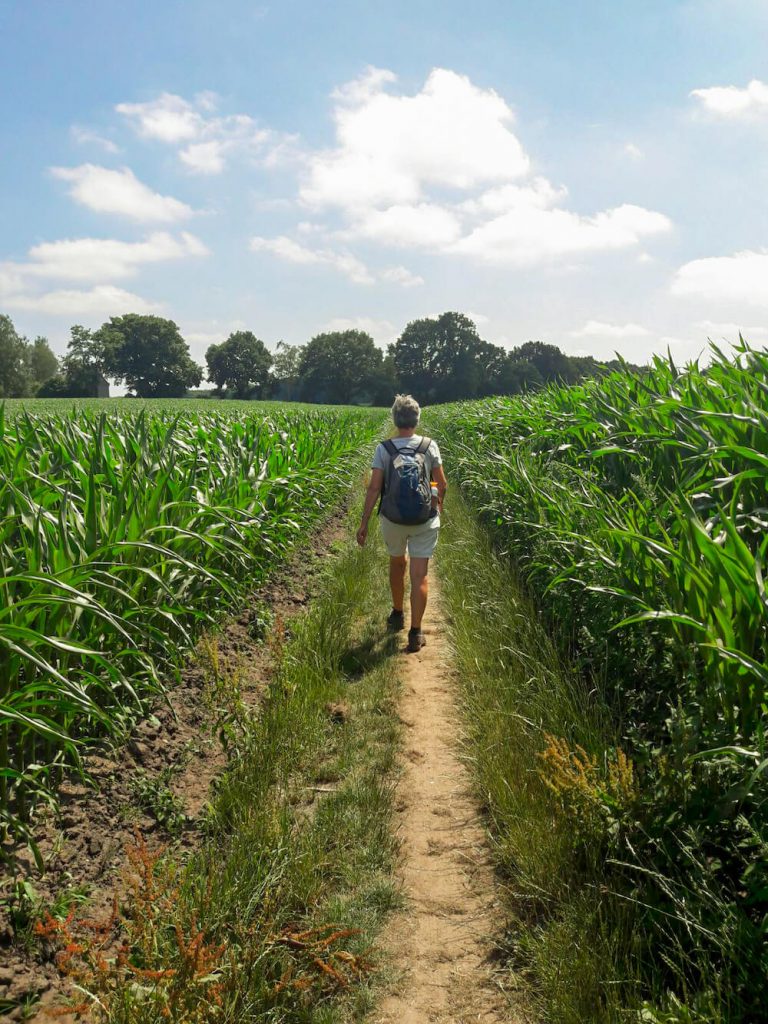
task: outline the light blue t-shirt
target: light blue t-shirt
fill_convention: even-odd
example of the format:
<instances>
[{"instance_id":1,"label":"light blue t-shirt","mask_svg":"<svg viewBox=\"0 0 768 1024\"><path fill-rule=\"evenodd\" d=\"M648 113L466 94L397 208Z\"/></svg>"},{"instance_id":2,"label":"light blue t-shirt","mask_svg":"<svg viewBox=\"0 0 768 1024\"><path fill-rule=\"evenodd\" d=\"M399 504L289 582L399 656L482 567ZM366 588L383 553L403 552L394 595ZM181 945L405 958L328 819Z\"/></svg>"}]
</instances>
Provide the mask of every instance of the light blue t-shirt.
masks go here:
<instances>
[{"instance_id":1,"label":"light blue t-shirt","mask_svg":"<svg viewBox=\"0 0 768 1024\"><path fill-rule=\"evenodd\" d=\"M431 480L434 467L442 465L442 458L437 444L433 439L425 453L425 463ZM390 457L383 443L379 443L375 451L371 468L385 470ZM396 437L391 439L392 443L399 449L408 448L415 449L423 439L423 435L415 435L411 437Z\"/></svg>"}]
</instances>

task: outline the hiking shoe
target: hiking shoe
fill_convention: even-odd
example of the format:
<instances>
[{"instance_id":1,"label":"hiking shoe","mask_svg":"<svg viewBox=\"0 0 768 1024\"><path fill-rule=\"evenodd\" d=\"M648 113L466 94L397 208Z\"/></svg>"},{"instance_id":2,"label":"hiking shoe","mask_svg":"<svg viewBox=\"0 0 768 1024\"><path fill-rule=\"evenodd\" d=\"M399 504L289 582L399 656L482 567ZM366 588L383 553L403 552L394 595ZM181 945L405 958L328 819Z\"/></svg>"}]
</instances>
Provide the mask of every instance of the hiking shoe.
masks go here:
<instances>
[{"instance_id":1,"label":"hiking shoe","mask_svg":"<svg viewBox=\"0 0 768 1024\"><path fill-rule=\"evenodd\" d=\"M419 652L426 642L425 638L420 628L411 628L408 633L408 640L407 651L411 653Z\"/></svg>"},{"instance_id":2,"label":"hiking shoe","mask_svg":"<svg viewBox=\"0 0 768 1024\"><path fill-rule=\"evenodd\" d=\"M401 631L404 627L404 614L402 610L393 609L387 620L387 624L389 631L394 632Z\"/></svg>"}]
</instances>

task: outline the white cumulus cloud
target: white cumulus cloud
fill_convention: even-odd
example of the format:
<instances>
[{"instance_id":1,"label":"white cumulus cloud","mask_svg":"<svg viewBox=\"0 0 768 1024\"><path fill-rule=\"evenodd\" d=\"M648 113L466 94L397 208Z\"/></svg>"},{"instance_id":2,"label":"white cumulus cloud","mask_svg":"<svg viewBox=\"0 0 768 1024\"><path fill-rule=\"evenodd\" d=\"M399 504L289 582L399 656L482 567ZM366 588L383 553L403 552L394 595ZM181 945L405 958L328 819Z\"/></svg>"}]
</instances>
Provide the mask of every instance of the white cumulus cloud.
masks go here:
<instances>
[{"instance_id":1,"label":"white cumulus cloud","mask_svg":"<svg viewBox=\"0 0 768 1024\"><path fill-rule=\"evenodd\" d=\"M155 99L144 103L121 103L116 106L116 111L126 117L140 136L168 143L176 143L196 138L202 129L205 120L198 110L190 103L179 96L168 93L163 93Z\"/></svg>"},{"instance_id":2,"label":"white cumulus cloud","mask_svg":"<svg viewBox=\"0 0 768 1024\"><path fill-rule=\"evenodd\" d=\"M143 222L172 222L189 217L194 212L188 205L174 198L154 192L137 178L128 167L115 170L88 163L73 168L55 167L50 170L55 177L71 184L70 194L74 200L99 213L115 214Z\"/></svg>"},{"instance_id":3,"label":"white cumulus cloud","mask_svg":"<svg viewBox=\"0 0 768 1024\"><path fill-rule=\"evenodd\" d=\"M29 263L15 265L19 273L33 276L75 280L106 281L134 275L143 265L154 263L208 255L210 250L195 236L184 231L177 237L165 232L157 232L140 242L128 242L112 239L82 238L40 243L29 250Z\"/></svg>"},{"instance_id":4,"label":"white cumulus cloud","mask_svg":"<svg viewBox=\"0 0 768 1024\"><path fill-rule=\"evenodd\" d=\"M121 311L150 312L159 306L107 282L134 275L144 266L162 262L209 255L207 247L194 235L184 232L177 237L165 232L156 232L139 242L127 242L114 239L80 238L41 243L29 249L28 262L0 264L0 301L9 308L32 311L52 315L89 315ZM48 286L44 282L58 280L87 282L93 286L85 289L43 290Z\"/></svg>"},{"instance_id":5,"label":"white cumulus cloud","mask_svg":"<svg viewBox=\"0 0 768 1024\"><path fill-rule=\"evenodd\" d=\"M161 308L158 304L149 301L135 294L111 285L99 285L87 290L56 290L37 295L24 295L8 296L3 299L4 305L9 308L37 312L43 314L76 317L95 315L116 315L129 312L138 313L149 313Z\"/></svg>"},{"instance_id":6,"label":"white cumulus cloud","mask_svg":"<svg viewBox=\"0 0 768 1024\"><path fill-rule=\"evenodd\" d=\"M670 231L671 221L664 215L629 203L591 216L585 216L560 208L544 209L539 206L522 206L485 222L448 248L450 252L471 256L484 262L526 266L553 259L633 246L646 237Z\"/></svg>"},{"instance_id":7,"label":"white cumulus cloud","mask_svg":"<svg viewBox=\"0 0 768 1024\"><path fill-rule=\"evenodd\" d=\"M768 307L768 252L746 250L730 256L708 257L688 262L679 268L673 278L670 289L673 295L681 297L691 297L708 302L740 304Z\"/></svg>"},{"instance_id":8,"label":"white cumulus cloud","mask_svg":"<svg viewBox=\"0 0 768 1024\"><path fill-rule=\"evenodd\" d=\"M707 111L720 117L733 119L757 117L768 114L768 84L754 78L744 89L733 85L695 89L689 95L698 100Z\"/></svg>"},{"instance_id":9,"label":"white cumulus cloud","mask_svg":"<svg viewBox=\"0 0 768 1024\"><path fill-rule=\"evenodd\" d=\"M455 241L462 233L461 223L457 215L451 210L436 204L423 203L415 205L394 205L381 210L372 209L365 212L344 235L349 238L364 238L390 246L410 248L428 248L441 247Z\"/></svg>"},{"instance_id":10,"label":"white cumulus cloud","mask_svg":"<svg viewBox=\"0 0 768 1024\"><path fill-rule=\"evenodd\" d=\"M308 179L300 193L304 201L313 206L332 206L349 208L418 203L429 184L465 190L483 184L513 180L529 173L529 158L511 128L514 118L512 109L495 91L478 88L467 77L439 67L431 72L423 88L414 95L394 95L384 90L396 80L391 72L371 68L363 77L335 91L336 148L310 156Z\"/></svg>"},{"instance_id":11,"label":"white cumulus cloud","mask_svg":"<svg viewBox=\"0 0 768 1024\"><path fill-rule=\"evenodd\" d=\"M306 156L306 176L299 192L300 201L310 208L339 211L344 226L335 235L345 241L363 240L383 246L465 256L479 262L524 266L635 246L642 240L669 231L672 222L663 214L629 203L585 216L567 209L568 190L531 173L531 160L513 130L514 116L511 106L493 90L479 88L466 77L448 69L435 68L417 93L397 93L394 73L376 68L333 92L336 146Z\"/></svg>"},{"instance_id":12,"label":"white cumulus cloud","mask_svg":"<svg viewBox=\"0 0 768 1024\"><path fill-rule=\"evenodd\" d=\"M179 155L182 162L195 172L208 175L220 174L224 169L227 144L222 140L212 140L210 141L191 144L181 151Z\"/></svg>"},{"instance_id":13,"label":"white cumulus cloud","mask_svg":"<svg viewBox=\"0 0 768 1024\"><path fill-rule=\"evenodd\" d=\"M459 208L463 213L479 215L500 214L518 210L535 209L548 209L566 200L568 192L564 186L556 187L544 177L536 177L530 184L522 185L509 184L484 191L474 198L463 202Z\"/></svg>"}]
</instances>

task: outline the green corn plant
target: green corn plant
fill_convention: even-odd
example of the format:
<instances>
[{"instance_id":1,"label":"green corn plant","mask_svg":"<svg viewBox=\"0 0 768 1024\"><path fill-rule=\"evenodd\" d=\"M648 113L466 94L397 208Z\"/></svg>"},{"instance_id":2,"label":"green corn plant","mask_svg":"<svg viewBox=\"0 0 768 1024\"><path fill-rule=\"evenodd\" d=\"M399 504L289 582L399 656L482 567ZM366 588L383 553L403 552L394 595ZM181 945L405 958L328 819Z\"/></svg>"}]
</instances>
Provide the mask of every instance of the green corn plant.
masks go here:
<instances>
[{"instance_id":1,"label":"green corn plant","mask_svg":"<svg viewBox=\"0 0 768 1024\"><path fill-rule=\"evenodd\" d=\"M222 614L284 556L299 533L331 504L350 481L350 468L381 427L381 413L367 410L283 409L237 403L237 409L210 413L192 405L162 403L108 413L77 409L37 413L23 408L8 417L0 404L0 830L20 835L37 800L50 799L63 772L79 766L82 747L100 736L121 734L157 698L206 624Z\"/></svg>"},{"instance_id":2,"label":"green corn plant","mask_svg":"<svg viewBox=\"0 0 768 1024\"><path fill-rule=\"evenodd\" d=\"M527 585L564 647L608 702L640 772L642 798L635 832L616 861L609 885L644 911L637 942L647 941L647 968L651 989L707 992L708 978L715 969L727 1020L753 1020L755 1002L744 978L768 975L763 946L768 919L768 858L761 838L768 830L765 738L768 688L768 352L753 350L743 339L731 356L712 346L710 363L681 366L660 357L642 374L626 370L570 387L549 387L536 393L431 409L430 428L444 446L448 464Z\"/></svg>"}]
</instances>

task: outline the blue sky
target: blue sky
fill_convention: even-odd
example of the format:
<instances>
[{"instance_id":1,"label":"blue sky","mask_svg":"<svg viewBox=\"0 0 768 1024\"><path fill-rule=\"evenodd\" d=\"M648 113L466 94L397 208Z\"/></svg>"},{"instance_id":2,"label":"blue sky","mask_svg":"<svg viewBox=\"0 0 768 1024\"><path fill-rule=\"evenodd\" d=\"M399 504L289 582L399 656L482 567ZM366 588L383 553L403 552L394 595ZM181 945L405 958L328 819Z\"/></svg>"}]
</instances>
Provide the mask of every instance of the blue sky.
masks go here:
<instances>
[{"instance_id":1,"label":"blue sky","mask_svg":"<svg viewBox=\"0 0 768 1024\"><path fill-rule=\"evenodd\" d=\"M248 327L272 346L280 339L300 344L322 329L360 325L384 346L412 319L456 308L475 316L482 336L509 347L539 337L572 352L643 359L668 347L679 360L698 355L709 337L732 340L740 328L758 345L768 342L768 222L764 197L768 154L768 5L750 0L616 2L392 0L387 3L211 0L0 0L0 306L26 335L46 334L61 353L73 322L96 327L109 316L131 311L157 312L177 321L197 358L234 328Z\"/></svg>"}]
</instances>

